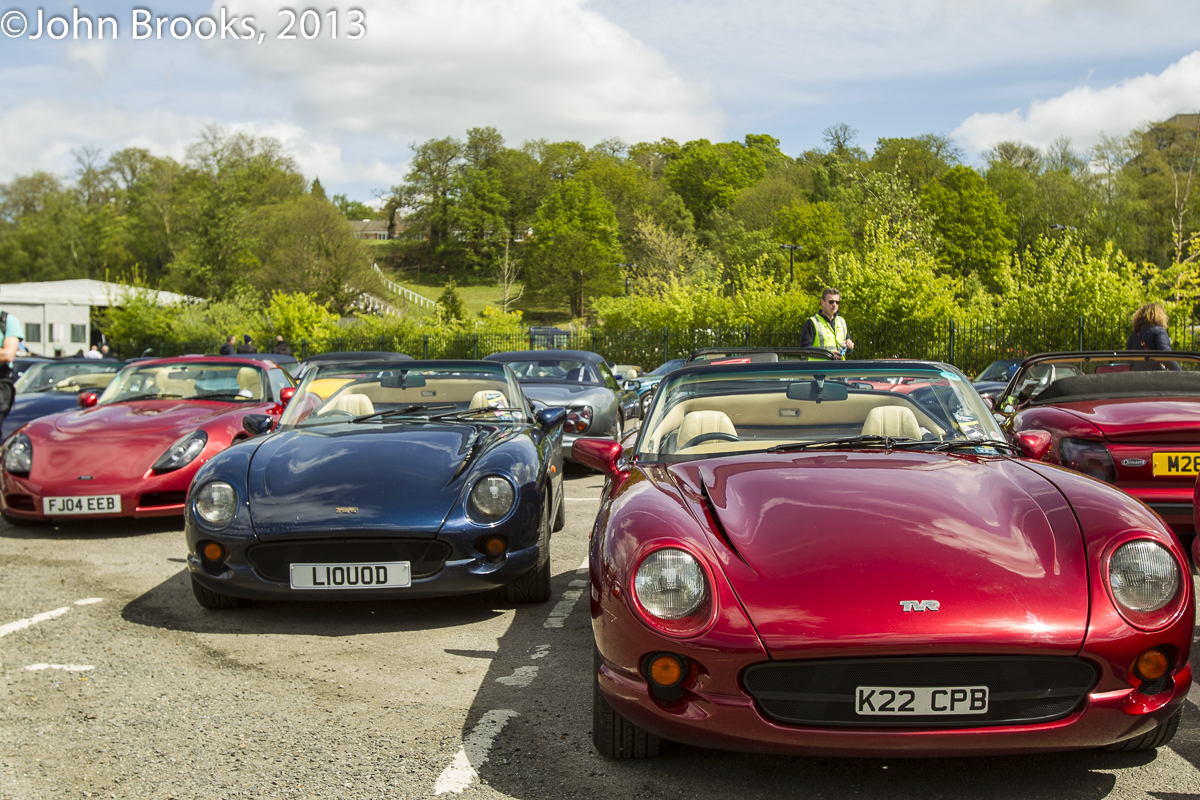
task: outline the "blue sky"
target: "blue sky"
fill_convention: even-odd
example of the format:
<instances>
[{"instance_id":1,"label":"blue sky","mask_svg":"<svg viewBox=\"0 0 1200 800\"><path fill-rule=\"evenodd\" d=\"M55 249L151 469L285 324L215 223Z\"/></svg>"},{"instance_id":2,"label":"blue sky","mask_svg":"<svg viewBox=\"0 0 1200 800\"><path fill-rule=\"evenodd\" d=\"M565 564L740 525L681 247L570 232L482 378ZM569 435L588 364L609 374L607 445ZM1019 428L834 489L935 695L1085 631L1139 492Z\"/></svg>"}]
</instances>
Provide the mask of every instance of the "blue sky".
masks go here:
<instances>
[{"instance_id":1,"label":"blue sky","mask_svg":"<svg viewBox=\"0 0 1200 800\"><path fill-rule=\"evenodd\" d=\"M1175 0L822 0L809 2L694 0L337 0L320 8L323 30L314 39L276 40L286 21L287 0L43 3L44 17L113 15L119 23L118 40L30 39L39 6L25 0L4 0L1 10L23 12L30 24L24 36L0 36L0 183L39 168L68 176L79 148L143 147L181 159L202 126L212 123L282 139L309 177L319 176L328 189L367 201L402 179L411 143L493 124L515 145L527 138L577 139L589 144L614 135L631 142L662 137L737 139L750 132L775 135L791 155L822 144L821 131L842 121L859 130L858 142L869 151L880 136L951 134L971 159L1004 138L1043 146L1065 135L1080 149L1144 123L1200 107L1200 4ZM132 39L134 6L164 17L252 17L264 40ZM365 13L366 34L354 42L347 39L354 7ZM330 10L337 12L339 39L328 38Z\"/></svg>"}]
</instances>

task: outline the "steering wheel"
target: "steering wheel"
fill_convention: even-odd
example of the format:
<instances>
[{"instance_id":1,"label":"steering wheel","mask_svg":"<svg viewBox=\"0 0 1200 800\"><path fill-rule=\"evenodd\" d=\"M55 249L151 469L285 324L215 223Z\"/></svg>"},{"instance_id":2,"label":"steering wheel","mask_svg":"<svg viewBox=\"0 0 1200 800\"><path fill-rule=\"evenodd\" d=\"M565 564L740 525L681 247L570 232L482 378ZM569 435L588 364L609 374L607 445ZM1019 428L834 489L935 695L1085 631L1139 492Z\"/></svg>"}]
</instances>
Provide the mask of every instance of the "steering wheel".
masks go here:
<instances>
[{"instance_id":1,"label":"steering wheel","mask_svg":"<svg viewBox=\"0 0 1200 800\"><path fill-rule=\"evenodd\" d=\"M679 449L685 449L705 442L718 440L723 441L731 441L738 442L742 441L738 436L725 432L716 431L712 432L704 433L694 437L682 445Z\"/></svg>"}]
</instances>

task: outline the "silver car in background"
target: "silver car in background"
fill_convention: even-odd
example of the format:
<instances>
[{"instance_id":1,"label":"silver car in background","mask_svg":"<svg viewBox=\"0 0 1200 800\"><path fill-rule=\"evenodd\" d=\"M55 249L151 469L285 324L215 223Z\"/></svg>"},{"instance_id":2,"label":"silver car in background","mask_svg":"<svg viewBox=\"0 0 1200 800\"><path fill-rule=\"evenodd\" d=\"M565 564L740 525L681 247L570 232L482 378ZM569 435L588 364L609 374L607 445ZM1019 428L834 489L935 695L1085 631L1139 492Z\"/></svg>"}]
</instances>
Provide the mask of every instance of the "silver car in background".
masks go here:
<instances>
[{"instance_id":1,"label":"silver car in background","mask_svg":"<svg viewBox=\"0 0 1200 800\"><path fill-rule=\"evenodd\" d=\"M627 420L622 405L636 407L636 393L621 387L601 356L592 352L569 350L530 350L498 353L487 356L484 360L504 362L513 370L526 396L547 406L565 408L568 413L563 436L563 457L573 461L571 447L578 437L622 439Z\"/></svg>"}]
</instances>

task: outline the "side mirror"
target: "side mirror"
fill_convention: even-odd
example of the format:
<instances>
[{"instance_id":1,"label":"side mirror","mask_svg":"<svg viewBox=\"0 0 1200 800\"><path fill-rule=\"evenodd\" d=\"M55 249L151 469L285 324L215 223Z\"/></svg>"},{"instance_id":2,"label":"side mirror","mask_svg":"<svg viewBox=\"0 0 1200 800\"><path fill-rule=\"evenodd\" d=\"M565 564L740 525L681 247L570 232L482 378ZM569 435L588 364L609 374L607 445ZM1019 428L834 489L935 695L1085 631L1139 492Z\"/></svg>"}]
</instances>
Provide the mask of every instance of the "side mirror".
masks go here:
<instances>
[{"instance_id":1,"label":"side mirror","mask_svg":"<svg viewBox=\"0 0 1200 800\"><path fill-rule=\"evenodd\" d=\"M564 423L567 417L567 409L559 407L545 407L538 409L535 413L535 418L540 428L545 431L549 431Z\"/></svg>"},{"instance_id":2,"label":"side mirror","mask_svg":"<svg viewBox=\"0 0 1200 800\"><path fill-rule=\"evenodd\" d=\"M274 424L275 420L273 417L263 414L247 414L243 419L243 428L249 433L254 436L260 435L269 432Z\"/></svg>"},{"instance_id":3,"label":"side mirror","mask_svg":"<svg viewBox=\"0 0 1200 800\"><path fill-rule=\"evenodd\" d=\"M623 388L626 390L637 391L640 389L640 382L636 380L628 380L624 382Z\"/></svg>"},{"instance_id":4,"label":"side mirror","mask_svg":"<svg viewBox=\"0 0 1200 800\"><path fill-rule=\"evenodd\" d=\"M1052 435L1048 432L1040 430L1028 430L1015 435L1015 443L1022 455L1026 458L1037 461L1042 460L1048 453L1051 447L1053 439Z\"/></svg>"},{"instance_id":5,"label":"side mirror","mask_svg":"<svg viewBox=\"0 0 1200 800\"><path fill-rule=\"evenodd\" d=\"M280 390L280 405L287 405L293 398L296 392L296 388L288 386Z\"/></svg>"},{"instance_id":6,"label":"side mirror","mask_svg":"<svg viewBox=\"0 0 1200 800\"><path fill-rule=\"evenodd\" d=\"M87 391L79 394L78 397L78 405L83 409L93 407L97 404L98 398L98 394L93 391Z\"/></svg>"},{"instance_id":7,"label":"side mirror","mask_svg":"<svg viewBox=\"0 0 1200 800\"><path fill-rule=\"evenodd\" d=\"M575 460L587 466L609 475L614 475L618 472L617 463L623 451L622 445L610 439L598 439L582 438L575 441L572 447L572 454Z\"/></svg>"}]
</instances>

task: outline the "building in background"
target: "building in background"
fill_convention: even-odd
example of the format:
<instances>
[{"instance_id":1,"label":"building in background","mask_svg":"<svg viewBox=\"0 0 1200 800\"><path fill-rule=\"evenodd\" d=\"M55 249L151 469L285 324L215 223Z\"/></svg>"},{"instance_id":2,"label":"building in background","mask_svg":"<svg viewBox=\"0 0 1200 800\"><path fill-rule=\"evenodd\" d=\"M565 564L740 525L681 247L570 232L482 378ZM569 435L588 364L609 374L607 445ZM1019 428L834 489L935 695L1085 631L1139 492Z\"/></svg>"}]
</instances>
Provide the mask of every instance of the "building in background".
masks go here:
<instances>
[{"instance_id":1,"label":"building in background","mask_svg":"<svg viewBox=\"0 0 1200 800\"><path fill-rule=\"evenodd\" d=\"M17 316L25 326L25 346L31 353L45 356L72 355L81 349L85 351L94 343L100 343L100 333L91 329L91 309L119 306L121 299L132 288L125 285L89 279L0 284L0 308ZM155 293L160 303L166 304L189 300L187 296L160 291Z\"/></svg>"}]
</instances>

